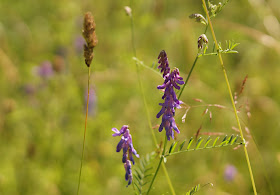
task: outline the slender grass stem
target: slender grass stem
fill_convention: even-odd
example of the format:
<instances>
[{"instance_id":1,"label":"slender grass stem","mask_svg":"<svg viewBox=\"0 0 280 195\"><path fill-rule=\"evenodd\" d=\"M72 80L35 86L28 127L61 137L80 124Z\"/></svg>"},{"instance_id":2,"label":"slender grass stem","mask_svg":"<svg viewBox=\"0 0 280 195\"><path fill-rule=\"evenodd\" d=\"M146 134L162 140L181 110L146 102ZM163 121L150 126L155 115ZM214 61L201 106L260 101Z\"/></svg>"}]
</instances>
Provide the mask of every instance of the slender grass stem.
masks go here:
<instances>
[{"instance_id":1,"label":"slender grass stem","mask_svg":"<svg viewBox=\"0 0 280 195\"><path fill-rule=\"evenodd\" d=\"M158 145L156 137L154 131L152 127L152 123L151 123L149 111L145 95L140 74L140 68L138 62L136 62L137 72L138 81L141 92L141 94L143 101L145 109L147 119L149 127L150 130L152 135L153 141L156 147L158 148ZM136 48L135 44L134 33L134 27L133 16L131 13L130 17L131 23L131 37L133 52L135 57L137 58ZM164 164L162 164L165 176L166 176L169 187L173 195L175 195L175 191L173 186L166 168ZM132 7L132 0L130 2L130 7Z\"/></svg>"},{"instance_id":2,"label":"slender grass stem","mask_svg":"<svg viewBox=\"0 0 280 195\"><path fill-rule=\"evenodd\" d=\"M221 54L219 51L219 47L218 44L213 27L208 11L206 5L205 0L202 0L203 6L203 8L206 14L210 28L215 44L218 54L220 63L222 68L225 79L229 94L232 104L233 109L235 114L235 116L238 126L240 133L241 138L244 139L244 138L240 122L235 105L234 100L231 89L228 79ZM255 195L257 194L252 169L250 163L249 156L247 150L246 145L244 145L244 151L248 167L252 184L253 190Z\"/></svg>"},{"instance_id":3,"label":"slender grass stem","mask_svg":"<svg viewBox=\"0 0 280 195\"><path fill-rule=\"evenodd\" d=\"M163 149L161 157L155 173L153 178L152 179L152 180L149 187L147 191L147 195L148 195L151 189L153 184L158 172L164 157L166 147L167 141L167 136L165 136L165 140ZM176 193L172 191L173 195L174 194Z\"/></svg>"},{"instance_id":4,"label":"slender grass stem","mask_svg":"<svg viewBox=\"0 0 280 195\"><path fill-rule=\"evenodd\" d=\"M138 62L136 61L137 72L138 82L141 92L141 94L143 101L147 118L148 124L151 131L151 132L155 146L158 147L158 146L155 134L153 130L152 125L150 120L150 116L145 95L143 88L142 81L140 75L140 68ZM131 22L130 21L131 27L131 37L133 52L134 56L137 58L136 48L135 44L134 35L134 26L133 17L131 14L130 18Z\"/></svg>"},{"instance_id":5,"label":"slender grass stem","mask_svg":"<svg viewBox=\"0 0 280 195\"><path fill-rule=\"evenodd\" d=\"M85 145L86 132L87 126L88 111L89 99L89 93L90 77L90 67L88 67L88 84L87 89L88 87L87 94L87 103L86 110L85 125L84 135L83 144L82 152L81 161L79 174L78 187L77 191L77 195L79 194L80 184L81 175L83 164L84 151Z\"/></svg>"}]
</instances>

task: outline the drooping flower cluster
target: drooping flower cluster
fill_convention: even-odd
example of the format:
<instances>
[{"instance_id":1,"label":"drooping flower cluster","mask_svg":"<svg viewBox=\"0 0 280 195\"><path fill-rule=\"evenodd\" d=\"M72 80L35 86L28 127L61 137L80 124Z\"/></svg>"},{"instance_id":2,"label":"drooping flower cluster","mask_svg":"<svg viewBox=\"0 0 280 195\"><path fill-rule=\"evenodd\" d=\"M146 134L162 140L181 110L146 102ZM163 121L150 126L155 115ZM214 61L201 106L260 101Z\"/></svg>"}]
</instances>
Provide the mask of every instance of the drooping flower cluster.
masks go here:
<instances>
[{"instance_id":1,"label":"drooping flower cluster","mask_svg":"<svg viewBox=\"0 0 280 195\"><path fill-rule=\"evenodd\" d=\"M125 178L127 182L128 180L128 184L127 186L131 184L133 176L132 177L131 165L131 161L134 165L135 162L133 158L133 153L138 159L139 157L139 156L133 146L132 141L132 137L130 133L127 125L123 125L119 132L119 130L118 129L114 128L112 128L112 131L116 132L112 135L113 137L122 135L121 139L117 146L116 151L119 152L123 149L123 156L122 161L124 164L124 166L126 171Z\"/></svg>"},{"instance_id":2,"label":"drooping flower cluster","mask_svg":"<svg viewBox=\"0 0 280 195\"><path fill-rule=\"evenodd\" d=\"M160 111L157 115L156 117L158 118L162 115L162 120L161 124L159 128L159 132L161 132L165 127L167 139L170 140L171 136L173 140L174 138L174 134L173 130L174 130L178 133L181 133L176 125L174 117L175 113L175 108L180 108L180 106L181 102L177 99L174 89L175 87L178 91L180 88L179 84L180 85L184 84L183 78L179 76L179 69L175 68L174 70L170 72L170 69L166 53L163 49L163 51L161 51L158 58L159 58L159 62L160 64L158 68L161 68L161 72L163 72L164 83L163 84L158 86L157 88L160 89L164 89L164 94L161 99L164 99L164 103L159 103L162 107Z\"/></svg>"}]
</instances>

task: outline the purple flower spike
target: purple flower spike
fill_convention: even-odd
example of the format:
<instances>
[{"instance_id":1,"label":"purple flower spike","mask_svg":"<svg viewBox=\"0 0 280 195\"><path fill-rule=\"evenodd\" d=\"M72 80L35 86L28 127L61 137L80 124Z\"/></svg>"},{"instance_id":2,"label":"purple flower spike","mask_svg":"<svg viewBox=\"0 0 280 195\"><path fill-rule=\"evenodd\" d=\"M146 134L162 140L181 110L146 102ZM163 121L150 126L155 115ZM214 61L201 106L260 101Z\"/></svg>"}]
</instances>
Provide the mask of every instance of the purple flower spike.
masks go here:
<instances>
[{"instance_id":1,"label":"purple flower spike","mask_svg":"<svg viewBox=\"0 0 280 195\"><path fill-rule=\"evenodd\" d=\"M180 108L181 103L177 98L174 88L178 90L180 89L180 85L184 84L183 78L179 76L179 69L175 68L174 70L170 72L169 64L168 63L167 56L164 50L160 52L159 57L160 58L159 63L160 63L159 68L162 68L161 72L164 72L163 77L165 80L163 84L158 86L157 88L160 89L164 89L164 94L161 99L164 99L164 103L159 103L162 107L160 111L157 115L156 117L158 118L162 115L162 120L161 124L159 128L159 132L161 132L165 127L167 139L170 140L171 136L173 140L174 138L174 134L173 130L177 132L177 133L181 133L176 125L174 117L175 113L175 108Z\"/></svg>"},{"instance_id":2,"label":"purple flower spike","mask_svg":"<svg viewBox=\"0 0 280 195\"><path fill-rule=\"evenodd\" d=\"M133 153L138 159L139 157L139 156L133 146L132 141L132 137L129 130L127 125L123 125L119 132L119 130L118 129L114 128L112 128L112 131L115 132L112 136L114 137L123 135L122 136L121 139L117 146L116 151L119 152L123 149L123 154L122 161L124 164L124 165L126 172L125 178L128 180L128 185L130 185L132 181L131 162L134 164L135 162L133 158Z\"/></svg>"},{"instance_id":3,"label":"purple flower spike","mask_svg":"<svg viewBox=\"0 0 280 195\"><path fill-rule=\"evenodd\" d=\"M166 52L163 50L162 50L159 55L158 57L159 61L158 62L160 65L157 67L162 70L160 71L163 72L163 77L169 73L170 71L169 63L168 60Z\"/></svg>"},{"instance_id":4,"label":"purple flower spike","mask_svg":"<svg viewBox=\"0 0 280 195\"><path fill-rule=\"evenodd\" d=\"M133 175L132 177L131 163L128 159L124 164L124 167L126 172L125 177L126 181L128 181L128 185L126 187L132 183L132 181Z\"/></svg>"}]
</instances>

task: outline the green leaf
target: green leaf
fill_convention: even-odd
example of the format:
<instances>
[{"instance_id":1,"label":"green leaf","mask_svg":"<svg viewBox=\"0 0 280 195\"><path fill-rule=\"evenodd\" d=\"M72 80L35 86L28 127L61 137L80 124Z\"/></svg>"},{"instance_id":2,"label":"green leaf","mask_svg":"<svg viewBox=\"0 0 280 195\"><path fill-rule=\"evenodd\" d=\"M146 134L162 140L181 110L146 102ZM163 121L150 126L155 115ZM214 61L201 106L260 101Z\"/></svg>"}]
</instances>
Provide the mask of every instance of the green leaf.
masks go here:
<instances>
[{"instance_id":1,"label":"green leaf","mask_svg":"<svg viewBox=\"0 0 280 195\"><path fill-rule=\"evenodd\" d=\"M238 138L238 136L236 136L231 140L230 144L233 145L236 141Z\"/></svg>"},{"instance_id":2,"label":"green leaf","mask_svg":"<svg viewBox=\"0 0 280 195\"><path fill-rule=\"evenodd\" d=\"M138 185L134 182L133 181L133 185L136 186L136 187L139 192L139 194L141 194L141 190ZM137 194L136 191L135 193Z\"/></svg>"},{"instance_id":3,"label":"green leaf","mask_svg":"<svg viewBox=\"0 0 280 195\"><path fill-rule=\"evenodd\" d=\"M204 184L203 186L199 186L201 185L199 184L195 186L189 191L185 194L187 195L192 195L196 193L203 188L210 184L212 186L214 185L211 183L206 183L208 184Z\"/></svg>"},{"instance_id":4,"label":"green leaf","mask_svg":"<svg viewBox=\"0 0 280 195\"><path fill-rule=\"evenodd\" d=\"M173 153L178 143L177 141L173 146L170 152L171 153Z\"/></svg>"},{"instance_id":5,"label":"green leaf","mask_svg":"<svg viewBox=\"0 0 280 195\"><path fill-rule=\"evenodd\" d=\"M195 149L198 149L201 144L203 140L201 137L200 137L197 142L196 145Z\"/></svg>"},{"instance_id":6,"label":"green leaf","mask_svg":"<svg viewBox=\"0 0 280 195\"><path fill-rule=\"evenodd\" d=\"M205 145L204 146L205 149L209 143L212 139L210 137L210 135L206 141Z\"/></svg>"},{"instance_id":7,"label":"green leaf","mask_svg":"<svg viewBox=\"0 0 280 195\"><path fill-rule=\"evenodd\" d=\"M218 141L220 137L216 137L212 145L210 145L210 143L212 140L212 139L209 135L208 137L206 140L206 141L203 146L201 146L204 140L201 136L196 143L196 146L192 149L191 150L191 145L194 140L192 137L189 141L189 143L187 149L183 150L179 150L176 152L175 153L172 149L170 154L168 152L162 157L167 157L173 155L185 152L194 151L205 149L212 149L220 147L235 145L238 145L245 144L245 139L243 142L239 142L239 144L236 140L238 139L238 135L234 136L234 135L229 136L229 138L226 134L226 136L224 136L222 141L218 144ZM187 141L185 139L181 145ZM177 141L176 143L178 143ZM166 160L165 158L164 160ZM174 149L174 146L173 147Z\"/></svg>"},{"instance_id":8,"label":"green leaf","mask_svg":"<svg viewBox=\"0 0 280 195\"><path fill-rule=\"evenodd\" d=\"M152 169L151 164L154 159L155 155L155 152L151 152L153 153L147 154L148 155L142 157L139 162L134 169L134 180L133 185L135 186L134 191L134 192L139 194L143 194L143 189L146 184L150 182L150 176L153 175L151 172Z\"/></svg>"},{"instance_id":9,"label":"green leaf","mask_svg":"<svg viewBox=\"0 0 280 195\"><path fill-rule=\"evenodd\" d=\"M227 135L225 135L224 139L221 141L223 142L227 139Z\"/></svg>"},{"instance_id":10,"label":"green leaf","mask_svg":"<svg viewBox=\"0 0 280 195\"><path fill-rule=\"evenodd\" d=\"M214 147L219 139L219 137L217 137L213 143L212 147Z\"/></svg>"},{"instance_id":11,"label":"green leaf","mask_svg":"<svg viewBox=\"0 0 280 195\"><path fill-rule=\"evenodd\" d=\"M194 139L193 138L192 136L191 139L189 141L187 148L187 150L189 150Z\"/></svg>"},{"instance_id":12,"label":"green leaf","mask_svg":"<svg viewBox=\"0 0 280 195\"><path fill-rule=\"evenodd\" d=\"M200 188L200 184L197 185L191 189L191 190L186 193L186 195L192 195L196 193Z\"/></svg>"},{"instance_id":13,"label":"green leaf","mask_svg":"<svg viewBox=\"0 0 280 195\"><path fill-rule=\"evenodd\" d=\"M171 153L171 151L176 142L173 142L170 147L169 150L168 154L169 153Z\"/></svg>"},{"instance_id":14,"label":"green leaf","mask_svg":"<svg viewBox=\"0 0 280 195\"><path fill-rule=\"evenodd\" d=\"M184 145L186 141L186 138L180 145L178 151L181 151L184 146Z\"/></svg>"},{"instance_id":15,"label":"green leaf","mask_svg":"<svg viewBox=\"0 0 280 195\"><path fill-rule=\"evenodd\" d=\"M231 143L232 139L233 139L234 135L232 134L229 139L228 142L229 143Z\"/></svg>"}]
</instances>

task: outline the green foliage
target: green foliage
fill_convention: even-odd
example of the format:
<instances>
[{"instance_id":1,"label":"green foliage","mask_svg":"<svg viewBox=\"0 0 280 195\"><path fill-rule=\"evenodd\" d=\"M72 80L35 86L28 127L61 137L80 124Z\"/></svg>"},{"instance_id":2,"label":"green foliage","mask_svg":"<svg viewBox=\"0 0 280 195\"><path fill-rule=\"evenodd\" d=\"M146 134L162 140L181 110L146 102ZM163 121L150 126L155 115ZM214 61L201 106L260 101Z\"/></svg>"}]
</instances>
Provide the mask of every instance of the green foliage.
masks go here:
<instances>
[{"instance_id":1,"label":"green foliage","mask_svg":"<svg viewBox=\"0 0 280 195\"><path fill-rule=\"evenodd\" d=\"M216 17L216 15L220 12L221 12L224 7L229 1L230 0L225 0L222 2L217 3L219 4L213 4L209 1L211 0L208 0L208 9L210 12L211 13L210 17Z\"/></svg>"},{"instance_id":2,"label":"green foliage","mask_svg":"<svg viewBox=\"0 0 280 195\"><path fill-rule=\"evenodd\" d=\"M152 71L161 77L162 77L161 73L158 71L157 64L153 63L151 64L153 65L149 66L145 64L144 63L144 62L139 60L138 58L134 57L133 56L133 60L140 65L147 69L151 70Z\"/></svg>"},{"instance_id":3,"label":"green foliage","mask_svg":"<svg viewBox=\"0 0 280 195\"><path fill-rule=\"evenodd\" d=\"M208 185L214 186L213 185L212 183L207 183L209 184L206 184L202 186L199 185L201 184L198 184L195 186L190 190L185 194L187 195L192 195L196 193L204 187Z\"/></svg>"},{"instance_id":4,"label":"green foliage","mask_svg":"<svg viewBox=\"0 0 280 195\"><path fill-rule=\"evenodd\" d=\"M200 189L200 184L199 184L195 186L191 189L191 190L186 193L186 195L192 195L199 191Z\"/></svg>"},{"instance_id":5,"label":"green foliage","mask_svg":"<svg viewBox=\"0 0 280 195\"><path fill-rule=\"evenodd\" d=\"M237 141L241 138L240 137L239 135L231 135L229 138L226 134L226 137L225 135L220 143L218 143L218 141L220 138L221 137L216 137L211 146L210 143L214 138L211 138L211 136L208 136L208 137L205 142L204 142L204 138L200 137L197 141L193 141L195 140L192 136L190 139L187 146L186 145L186 150L183 150L186 140L183 141L179 146L178 150L175 153L174 151L178 143L179 142L173 142L170 147L168 151L164 156L165 157L171 156L172 155L190 151L193 151L205 149L210 149L223 147L228 146L233 146L245 144L245 140ZM195 142L195 144L192 143Z\"/></svg>"},{"instance_id":6,"label":"green foliage","mask_svg":"<svg viewBox=\"0 0 280 195\"><path fill-rule=\"evenodd\" d=\"M222 45L223 44L219 43L219 47L218 51L223 54L234 54L238 53L238 51L233 49L241 43L236 43L233 41L229 40L227 41L226 39L226 49L224 49L223 50ZM217 51L216 53L215 50L215 45L213 45L213 48L211 53L206 53L208 49L208 48L206 45L203 50L198 56L199 57L205 56L209 56L218 55Z\"/></svg>"},{"instance_id":7,"label":"green foliage","mask_svg":"<svg viewBox=\"0 0 280 195\"><path fill-rule=\"evenodd\" d=\"M219 52L224 53L238 53L238 51L234 50L233 49L241 43L236 43L233 41L229 41L231 40L227 41L226 42L227 49L223 50L220 42L219 45Z\"/></svg>"},{"instance_id":8,"label":"green foliage","mask_svg":"<svg viewBox=\"0 0 280 195\"><path fill-rule=\"evenodd\" d=\"M112 0L104 1L61 1L50 0L37 2L33 0L17 1L1 0L0 13L0 147L0 194L11 195L40 194L75 194L77 183L84 125L84 91L86 87L87 70L84 64L83 52L74 46L81 35L82 17L86 11L92 11L96 19L97 35L100 41L95 51L92 69L91 85L95 89L97 101L89 120L85 150L85 158L81 181L81 194L129 194L132 186L125 188L124 169L119 156L115 151L118 141L111 137L111 129L128 123L131 127L135 149L140 153L154 146L148 130L136 74L132 58L129 19L122 10L129 2ZM256 181L264 193L273 194L280 194L279 182L280 178L280 154L279 129L280 107L279 50L270 43L279 43L279 38L269 35L269 31L259 26L265 21L262 15L267 10L267 6L259 6L252 11L251 1L236 0L230 2L218 16L222 20L214 22L215 31L225 50L227 49L223 40L229 39L241 42L240 55L227 55L225 60L231 83L235 86L247 73L249 77L244 92L251 108L252 118L246 123L252 131L252 136L261 145L255 145L250 137L245 139L249 141L248 147L253 164ZM141 75L153 126L159 122L155 116L159 109L160 96L155 88L161 82L162 76L156 68L156 59L159 51L165 49L170 56L171 64L177 65L183 78L187 75L197 51L195 32L202 33L203 25L186 22L188 15L201 8L201 1L145 1L133 1L132 11L135 21L135 41L138 57L142 61L149 67L155 61L153 68L157 73L144 68ZM193 98L199 98L225 105L229 105L224 90L224 86L215 57L199 58L196 69L180 100L187 102ZM215 168L211 165L212 151L205 154L202 161L186 161L187 156L168 162L167 167L170 174L178 171L178 164L184 164L185 168L180 168L180 175L176 176L176 194L185 194L187 190L182 187ZM252 189L248 181L247 171L242 171L234 181L229 184L218 173L212 175L216 185L214 194L250 194ZM179 124L184 130L177 136L181 140L176 146L173 153L181 147L185 150L188 145L189 139L184 142L184 138L190 137L201 123L201 114L193 110L189 114L185 124ZM45 80L35 75L33 69L47 59L54 65L61 61L64 66L60 72L55 72L51 78ZM229 129L233 125L232 114L223 109L222 116L214 113L212 123L204 122L204 128L215 129ZM232 163L239 170L246 170L246 164L239 161L245 156L242 152L225 152L222 157L218 155L217 160L223 159L220 166L221 173L225 163ZM165 177L158 177L156 183L158 194L165 194L169 189ZM275 9L280 6L280 0L270 0L268 5ZM215 140L219 144L224 138L216 139L212 137L207 145L211 146ZM158 140L163 136L154 129ZM206 136L200 147L204 146L208 140ZM267 168L267 180L262 177ZM222 133L231 134L231 129ZM209 26L206 35L210 37ZM200 156L197 152L189 155ZM270 16L275 16L276 12L271 12ZM212 51L210 44L207 53ZM269 21L266 27L272 26ZM193 139L192 147L196 146ZM272 190L268 189L271 182ZM223 0L212 0L218 2Z\"/></svg>"},{"instance_id":9,"label":"green foliage","mask_svg":"<svg viewBox=\"0 0 280 195\"><path fill-rule=\"evenodd\" d=\"M134 188L135 193L140 195L146 193L143 188L148 184L150 183L150 178L153 174L150 172L153 168L151 164L155 158L155 152L151 152L153 153L148 154L144 157L141 158L139 163L134 169L134 178L133 182Z\"/></svg>"}]
</instances>

